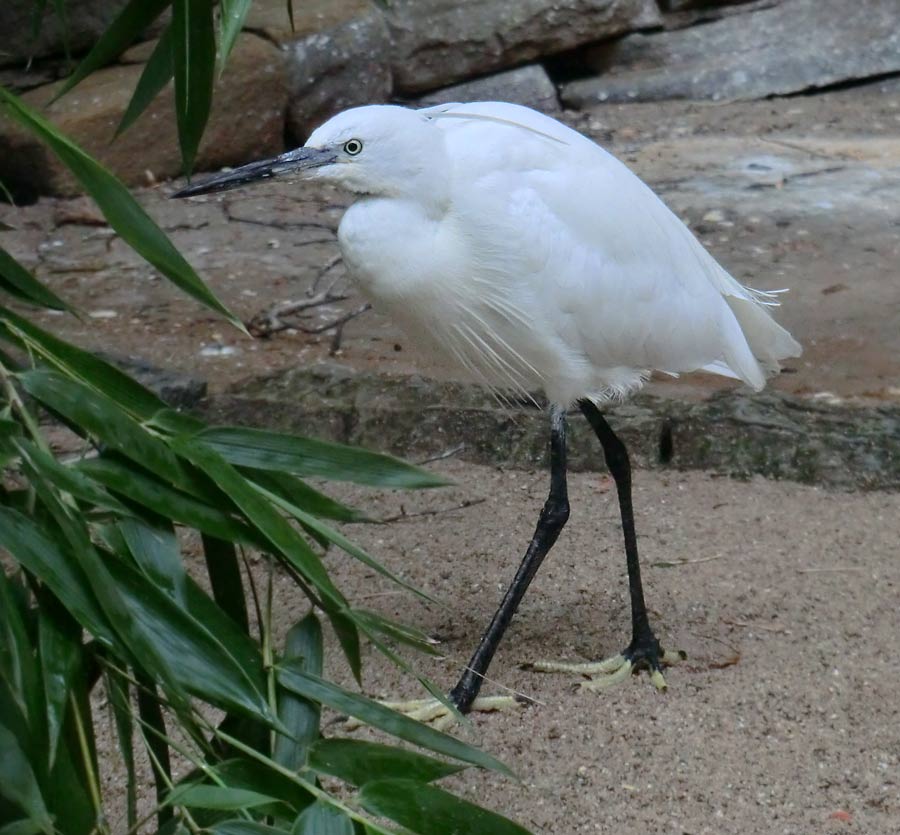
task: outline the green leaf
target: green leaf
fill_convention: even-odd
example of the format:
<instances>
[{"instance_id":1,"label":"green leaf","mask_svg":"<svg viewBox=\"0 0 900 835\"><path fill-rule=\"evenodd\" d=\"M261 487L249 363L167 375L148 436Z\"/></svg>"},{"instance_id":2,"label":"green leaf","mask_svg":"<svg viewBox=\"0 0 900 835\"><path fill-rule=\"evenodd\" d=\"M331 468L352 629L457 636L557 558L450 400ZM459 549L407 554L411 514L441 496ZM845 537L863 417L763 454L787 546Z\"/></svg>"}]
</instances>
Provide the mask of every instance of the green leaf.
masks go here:
<instances>
[{"instance_id":1,"label":"green leaf","mask_svg":"<svg viewBox=\"0 0 900 835\"><path fill-rule=\"evenodd\" d=\"M39 822L29 819L20 819L6 824L0 827L0 835L36 835L43 830Z\"/></svg>"},{"instance_id":2,"label":"green leaf","mask_svg":"<svg viewBox=\"0 0 900 835\"><path fill-rule=\"evenodd\" d=\"M108 646L116 646L115 633L94 595L89 582L77 562L67 557L57 544L38 528L35 522L16 511L0 507L0 545L8 550L16 560L48 586L85 629Z\"/></svg>"},{"instance_id":3,"label":"green leaf","mask_svg":"<svg viewBox=\"0 0 900 835\"><path fill-rule=\"evenodd\" d=\"M41 356L66 374L106 395L139 420L147 420L157 413L167 411L166 404L152 392L111 364L56 337L0 305L0 322L16 343Z\"/></svg>"},{"instance_id":4,"label":"green leaf","mask_svg":"<svg viewBox=\"0 0 900 835\"><path fill-rule=\"evenodd\" d=\"M51 309L72 312L71 308L61 299L38 280L2 247L0 247L0 279L7 290L14 292L18 297L37 305Z\"/></svg>"},{"instance_id":5,"label":"green leaf","mask_svg":"<svg viewBox=\"0 0 900 835\"><path fill-rule=\"evenodd\" d=\"M338 609L346 609L346 602L331 580L320 559L303 539L291 526L258 492L243 476L206 444L198 442L202 435L171 439L171 448L207 474L231 499L242 510L246 517L257 529L317 591L326 601Z\"/></svg>"},{"instance_id":6,"label":"green leaf","mask_svg":"<svg viewBox=\"0 0 900 835\"><path fill-rule=\"evenodd\" d=\"M52 770L65 720L70 693L74 691L81 666L81 627L56 599L51 599L51 595L45 591L41 597L38 612L39 653L41 665L47 722L47 768Z\"/></svg>"},{"instance_id":7,"label":"green leaf","mask_svg":"<svg viewBox=\"0 0 900 835\"><path fill-rule=\"evenodd\" d=\"M130 515L131 511L94 481L74 467L61 464L56 458L32 442L24 440L17 440L14 445L20 456L27 459L33 468L58 489L97 507L125 515Z\"/></svg>"},{"instance_id":8,"label":"green leaf","mask_svg":"<svg viewBox=\"0 0 900 835\"><path fill-rule=\"evenodd\" d=\"M242 757L217 763L215 767L215 775L221 783L229 787L245 789L269 795L276 798L293 809L295 813L313 802L314 796L289 776L273 768L270 760L258 761Z\"/></svg>"},{"instance_id":9,"label":"green leaf","mask_svg":"<svg viewBox=\"0 0 900 835\"><path fill-rule=\"evenodd\" d=\"M413 647L421 652L432 655L441 655L440 651L435 646L436 642L419 629L387 618L374 612L353 608L354 621L369 632L377 632L400 643Z\"/></svg>"},{"instance_id":10,"label":"green leaf","mask_svg":"<svg viewBox=\"0 0 900 835\"><path fill-rule=\"evenodd\" d=\"M211 427L199 433L199 437L232 464L260 469L287 472L302 476L312 476L330 480L348 481L371 486L402 488L419 488L445 486L450 483L447 479L390 456L346 445L261 430L233 427Z\"/></svg>"},{"instance_id":11,"label":"green leaf","mask_svg":"<svg viewBox=\"0 0 900 835\"><path fill-rule=\"evenodd\" d=\"M276 735L273 758L277 763L294 772L305 767L308 748L319 738L321 705L284 688L278 687L278 716L290 735ZM321 676L323 661L323 639L321 625L314 613L310 613L289 630L285 640L284 658L305 672Z\"/></svg>"},{"instance_id":12,"label":"green leaf","mask_svg":"<svg viewBox=\"0 0 900 835\"><path fill-rule=\"evenodd\" d=\"M343 522L374 522L377 521L362 511L339 502L310 486L300 479L290 474L241 466L240 470L250 479L270 491L316 517L325 518Z\"/></svg>"},{"instance_id":13,"label":"green leaf","mask_svg":"<svg viewBox=\"0 0 900 835\"><path fill-rule=\"evenodd\" d=\"M19 745L17 739L5 725L0 724L0 791L0 795L19 806L32 822L43 832L52 833L53 826L32 767Z\"/></svg>"},{"instance_id":14,"label":"green leaf","mask_svg":"<svg viewBox=\"0 0 900 835\"><path fill-rule=\"evenodd\" d=\"M133 829L137 818L137 792L138 782L135 764L133 741L134 726L130 696L130 686L126 676L109 666L104 672L106 691L114 719L118 744L126 772L126 790L127 826L129 830Z\"/></svg>"},{"instance_id":15,"label":"green leaf","mask_svg":"<svg viewBox=\"0 0 900 835\"><path fill-rule=\"evenodd\" d=\"M278 799L269 795L249 790L230 787L223 787L203 784L175 788L170 794L167 800L167 804L227 811L265 806L282 805Z\"/></svg>"},{"instance_id":16,"label":"green leaf","mask_svg":"<svg viewBox=\"0 0 900 835\"><path fill-rule=\"evenodd\" d=\"M220 72L224 71L227 60L240 33L247 14L252 4L252 0L221 0L221 15L219 45L219 56Z\"/></svg>"},{"instance_id":17,"label":"green leaf","mask_svg":"<svg viewBox=\"0 0 900 835\"><path fill-rule=\"evenodd\" d=\"M79 471L104 485L110 490L164 517L196 529L202 532L228 540L260 546L266 544L262 537L235 518L192 496L171 487L124 459L105 455L97 458L84 460L76 465Z\"/></svg>"},{"instance_id":18,"label":"green leaf","mask_svg":"<svg viewBox=\"0 0 900 835\"><path fill-rule=\"evenodd\" d=\"M359 795L359 801L369 812L388 818L421 835L529 835L527 830L504 817L462 799L440 788L408 779L393 779L370 782L365 785Z\"/></svg>"},{"instance_id":19,"label":"green leaf","mask_svg":"<svg viewBox=\"0 0 900 835\"><path fill-rule=\"evenodd\" d=\"M264 496L302 523L304 527L329 542L334 544L367 566L429 602L438 602L395 574L342 534L321 522L314 516L300 508L298 504L266 489L262 486L251 481Z\"/></svg>"},{"instance_id":20,"label":"green leaf","mask_svg":"<svg viewBox=\"0 0 900 835\"><path fill-rule=\"evenodd\" d=\"M167 676L181 692L196 695L212 703L271 724L275 722L265 698L261 670L249 668L240 647L231 646L231 637L214 633L215 624L207 624L179 606L168 596L122 560L111 559L106 563L118 592L125 602L133 622L129 641L137 657L143 659L142 649L165 662Z\"/></svg>"},{"instance_id":21,"label":"green leaf","mask_svg":"<svg viewBox=\"0 0 900 835\"><path fill-rule=\"evenodd\" d=\"M186 175L192 171L199 144L209 116L212 100L216 60L215 27L211 0L172 0L172 43L174 63L176 118L183 165Z\"/></svg>"},{"instance_id":22,"label":"green leaf","mask_svg":"<svg viewBox=\"0 0 900 835\"><path fill-rule=\"evenodd\" d=\"M243 323L216 298L163 232L139 205L119 180L18 98L0 86L0 102L8 116L46 143L96 202L109 224L130 247L181 289L211 309L227 317L232 324L246 333Z\"/></svg>"},{"instance_id":23,"label":"green leaf","mask_svg":"<svg viewBox=\"0 0 900 835\"><path fill-rule=\"evenodd\" d=\"M249 635L249 621L240 566L235 546L233 542L203 533L202 538L203 550L209 579L214 598L219 607L234 621L244 634Z\"/></svg>"},{"instance_id":24,"label":"green leaf","mask_svg":"<svg viewBox=\"0 0 900 835\"><path fill-rule=\"evenodd\" d=\"M352 821L345 813L320 799L306 808L297 818L291 830L291 835L354 835L354 829Z\"/></svg>"},{"instance_id":25,"label":"green leaf","mask_svg":"<svg viewBox=\"0 0 900 835\"><path fill-rule=\"evenodd\" d=\"M143 70L116 131L116 137L124 133L145 110L172 78L174 74L174 64L171 26L167 26L160 37Z\"/></svg>"},{"instance_id":26,"label":"green leaf","mask_svg":"<svg viewBox=\"0 0 900 835\"><path fill-rule=\"evenodd\" d=\"M234 819L217 823L212 827L211 832L215 835L284 835L284 830L275 828L251 821L240 819Z\"/></svg>"},{"instance_id":27,"label":"green leaf","mask_svg":"<svg viewBox=\"0 0 900 835\"><path fill-rule=\"evenodd\" d=\"M134 42L170 4L171 0L131 0L107 28L88 54L81 62L57 94L54 100L62 96L96 70L109 64Z\"/></svg>"},{"instance_id":28,"label":"green leaf","mask_svg":"<svg viewBox=\"0 0 900 835\"><path fill-rule=\"evenodd\" d=\"M285 687L303 696L321 703L399 738L435 752L478 766L511 774L508 768L493 757L459 740L364 697L341 688L332 683L298 669L293 665L283 665L278 668L278 681Z\"/></svg>"},{"instance_id":29,"label":"green leaf","mask_svg":"<svg viewBox=\"0 0 900 835\"><path fill-rule=\"evenodd\" d=\"M189 480L177 458L163 442L145 430L121 409L115 401L83 384L52 371L34 369L19 376L26 391L36 399L71 422L169 482L179 485L187 484Z\"/></svg>"},{"instance_id":30,"label":"green leaf","mask_svg":"<svg viewBox=\"0 0 900 835\"><path fill-rule=\"evenodd\" d=\"M187 579L181 559L180 547L172 525L161 520L153 525L144 520L124 519L119 522L118 527L136 564L152 583L165 592L182 608L186 608L186 587Z\"/></svg>"},{"instance_id":31,"label":"green leaf","mask_svg":"<svg viewBox=\"0 0 900 835\"><path fill-rule=\"evenodd\" d=\"M318 740L309 751L308 766L318 773L330 775L356 786L362 786L371 781L392 778L408 778L423 782L437 780L463 770L467 766L441 761L421 754L396 747L362 740L333 738Z\"/></svg>"},{"instance_id":32,"label":"green leaf","mask_svg":"<svg viewBox=\"0 0 900 835\"><path fill-rule=\"evenodd\" d=\"M326 613L356 681L361 685L361 665L362 667L359 633L355 623L349 615L342 612L332 611L326 611Z\"/></svg>"},{"instance_id":33,"label":"green leaf","mask_svg":"<svg viewBox=\"0 0 900 835\"><path fill-rule=\"evenodd\" d=\"M33 637L28 622L29 608L21 589L4 572L0 572L0 685L6 689L6 695L1 701L11 700L14 704L7 707L10 712L6 718L27 755L35 758L44 746L46 737L43 719L43 704L38 667L33 651ZM14 721L14 710L16 718L21 717L22 722Z\"/></svg>"}]
</instances>

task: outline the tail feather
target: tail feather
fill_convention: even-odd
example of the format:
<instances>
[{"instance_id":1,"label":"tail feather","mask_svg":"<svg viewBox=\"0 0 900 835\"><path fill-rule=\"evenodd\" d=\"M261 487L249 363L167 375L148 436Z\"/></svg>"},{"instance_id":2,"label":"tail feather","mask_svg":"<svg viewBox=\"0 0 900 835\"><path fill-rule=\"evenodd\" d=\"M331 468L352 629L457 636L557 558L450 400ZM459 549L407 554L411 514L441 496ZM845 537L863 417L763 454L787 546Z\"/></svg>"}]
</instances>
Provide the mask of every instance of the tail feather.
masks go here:
<instances>
[{"instance_id":1,"label":"tail feather","mask_svg":"<svg viewBox=\"0 0 900 835\"><path fill-rule=\"evenodd\" d=\"M780 360L801 355L802 349L799 343L792 337L790 333L776 322L765 308L756 301L727 295L725 298L743 333L750 350L759 363L767 372L774 373L780 369Z\"/></svg>"}]
</instances>

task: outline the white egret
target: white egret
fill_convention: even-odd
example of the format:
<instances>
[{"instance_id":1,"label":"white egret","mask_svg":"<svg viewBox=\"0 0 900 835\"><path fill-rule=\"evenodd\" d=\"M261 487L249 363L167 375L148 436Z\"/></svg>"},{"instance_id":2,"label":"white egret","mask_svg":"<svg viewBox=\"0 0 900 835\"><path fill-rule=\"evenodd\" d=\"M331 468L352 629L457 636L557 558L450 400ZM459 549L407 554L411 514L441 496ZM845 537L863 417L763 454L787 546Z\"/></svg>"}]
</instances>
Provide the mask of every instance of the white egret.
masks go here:
<instances>
[{"instance_id":1,"label":"white egret","mask_svg":"<svg viewBox=\"0 0 900 835\"><path fill-rule=\"evenodd\" d=\"M314 178L345 187L358 196L340 222L338 239L346 266L364 294L401 326L417 346L442 355L499 396L543 390L550 403L550 491L524 559L467 668L449 696L462 712L471 709L496 649L531 580L568 519L565 450L567 409L577 404L599 438L619 496L631 601L632 637L626 649L612 659L588 665L539 664L539 670L568 670L593 677L584 684L595 688L645 669L659 688L666 687L661 668L680 656L662 649L650 625L642 589L631 499L631 473L627 450L600 413L604 403L638 390L654 370L672 375L701 369L737 379L758 390L783 358L797 356L801 346L768 314L775 295L743 287L719 265L684 225L634 173L592 141L546 115L508 103L480 102L414 110L396 106L366 106L342 112L317 129L302 148L225 173L180 191L177 196L204 194L282 175Z\"/></svg>"}]
</instances>

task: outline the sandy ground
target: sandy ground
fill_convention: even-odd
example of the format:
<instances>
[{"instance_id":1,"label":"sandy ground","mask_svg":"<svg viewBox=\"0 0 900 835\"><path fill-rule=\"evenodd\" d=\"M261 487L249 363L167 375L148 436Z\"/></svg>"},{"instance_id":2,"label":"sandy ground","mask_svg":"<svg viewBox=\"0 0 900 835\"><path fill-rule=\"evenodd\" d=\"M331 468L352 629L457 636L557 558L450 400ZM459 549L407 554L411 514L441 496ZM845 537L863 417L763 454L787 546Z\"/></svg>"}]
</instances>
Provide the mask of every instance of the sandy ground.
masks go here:
<instances>
[{"instance_id":1,"label":"sandy ground","mask_svg":"<svg viewBox=\"0 0 900 835\"><path fill-rule=\"evenodd\" d=\"M900 832L900 675L895 658L900 616L898 604L900 501L895 494L845 494L758 479L740 482L700 474L639 472L634 490L648 602L664 644L688 651L689 661L668 671L669 691L659 695L643 676L600 694L577 690L573 679L521 670L520 662L543 658L594 659L619 651L629 638L628 604L615 494L606 475L571 475L572 518L526 597L492 666L484 693L521 692L537 704L508 714L475 715L463 735L511 764L522 783L473 770L447 783L541 833L791 833ZM378 494L343 488L339 494L391 517L405 510L409 517L385 526L354 526L351 533L395 570L443 602L441 606L423 605L335 554L329 562L341 586L358 604L417 624L441 639L446 658L419 666L448 689L474 647L520 557L546 493L545 474L443 463L458 487L419 494ZM378 655L369 655L365 669L365 691L376 697L416 697L416 687ZM296 595L288 590L278 609L285 629L304 612ZM350 684L345 669L327 671Z\"/></svg>"}]
</instances>

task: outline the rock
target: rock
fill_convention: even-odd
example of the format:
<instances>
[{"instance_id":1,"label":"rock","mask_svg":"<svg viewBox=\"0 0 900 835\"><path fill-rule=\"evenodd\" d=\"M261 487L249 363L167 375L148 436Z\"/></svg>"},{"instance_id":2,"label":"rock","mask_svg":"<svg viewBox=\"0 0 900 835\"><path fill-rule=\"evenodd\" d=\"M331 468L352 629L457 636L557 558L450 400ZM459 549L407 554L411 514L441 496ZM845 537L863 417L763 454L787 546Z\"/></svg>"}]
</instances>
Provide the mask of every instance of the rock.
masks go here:
<instances>
[{"instance_id":1,"label":"rock","mask_svg":"<svg viewBox=\"0 0 900 835\"><path fill-rule=\"evenodd\" d=\"M36 0L4 0L0 5L0 66L26 63L31 58L64 55L67 46L72 55L84 52L90 48L124 5L127 0L80 0L74 3L65 3L65 20L61 20L56 11L57 3L45 2L39 33L35 39L30 36Z\"/></svg>"},{"instance_id":2,"label":"rock","mask_svg":"<svg viewBox=\"0 0 900 835\"><path fill-rule=\"evenodd\" d=\"M391 97L390 40L386 23L379 9L367 0L314 0L294 5L294 27L292 31L284 0L258 0L251 8L246 24L249 29L262 32L281 47L287 59L290 96L287 117L289 140L300 145L314 128L336 113L353 106L387 101Z\"/></svg>"},{"instance_id":3,"label":"rock","mask_svg":"<svg viewBox=\"0 0 900 835\"><path fill-rule=\"evenodd\" d=\"M704 9L725 6L738 6L746 3L753 2L753 0L659 0L659 4L663 12L676 12L699 9ZM778 2L778 0L768 0L769 3Z\"/></svg>"},{"instance_id":4,"label":"rock","mask_svg":"<svg viewBox=\"0 0 900 835\"><path fill-rule=\"evenodd\" d=\"M703 26L649 34L634 34L593 50L588 62L603 75L564 84L561 95L564 104L578 108L601 102L640 101L679 98L726 100L753 99L824 87L845 81L900 71L900 33L896 3L879 0L860 0L849 5L845 0L783 0L780 4L748 13L728 16Z\"/></svg>"},{"instance_id":5,"label":"rock","mask_svg":"<svg viewBox=\"0 0 900 835\"><path fill-rule=\"evenodd\" d=\"M420 93L477 75L527 62L537 57L564 51L600 39L662 24L659 12L654 0L522 0L512 3L501 0L392 0L384 9L393 40L392 65L395 91L405 94Z\"/></svg>"},{"instance_id":6,"label":"rock","mask_svg":"<svg viewBox=\"0 0 900 835\"><path fill-rule=\"evenodd\" d=\"M452 102L485 101L506 101L524 105L548 113L558 112L560 108L555 86L542 66L536 63L429 92L417 103L426 106Z\"/></svg>"},{"instance_id":7,"label":"rock","mask_svg":"<svg viewBox=\"0 0 900 835\"><path fill-rule=\"evenodd\" d=\"M120 137L112 141L116 127L142 71L141 65L116 65L98 71L52 105L47 105L62 83L47 85L23 95L26 104L41 111L51 122L131 186L180 175L181 169L171 85L155 100L136 123ZM213 169L279 153L283 147L283 122L287 99L285 64L277 48L263 39L251 34L242 34L233 51L226 72L218 82L212 112L197 159L196 170ZM42 194L70 195L81 191L78 185L52 153L40 141L8 121L0 119L0 179L23 201Z\"/></svg>"}]
</instances>

